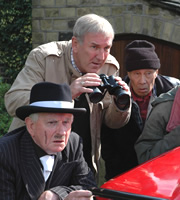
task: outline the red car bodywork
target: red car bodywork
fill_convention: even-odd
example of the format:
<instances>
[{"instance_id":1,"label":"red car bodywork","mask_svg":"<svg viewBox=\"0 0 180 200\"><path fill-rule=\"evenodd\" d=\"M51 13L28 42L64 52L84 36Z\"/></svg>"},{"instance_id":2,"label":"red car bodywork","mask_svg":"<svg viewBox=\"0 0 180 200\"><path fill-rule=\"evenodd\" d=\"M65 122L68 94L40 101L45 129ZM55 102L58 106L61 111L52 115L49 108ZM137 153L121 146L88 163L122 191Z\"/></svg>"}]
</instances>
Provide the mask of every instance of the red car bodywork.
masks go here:
<instances>
[{"instance_id":1,"label":"red car bodywork","mask_svg":"<svg viewBox=\"0 0 180 200\"><path fill-rule=\"evenodd\" d=\"M101 186L101 188L109 189L122 192L134 194L143 195L160 198L172 200L180 200L180 147L179 147L150 160L125 173L122 174L108 181ZM99 200L106 199L108 198L96 197Z\"/></svg>"}]
</instances>

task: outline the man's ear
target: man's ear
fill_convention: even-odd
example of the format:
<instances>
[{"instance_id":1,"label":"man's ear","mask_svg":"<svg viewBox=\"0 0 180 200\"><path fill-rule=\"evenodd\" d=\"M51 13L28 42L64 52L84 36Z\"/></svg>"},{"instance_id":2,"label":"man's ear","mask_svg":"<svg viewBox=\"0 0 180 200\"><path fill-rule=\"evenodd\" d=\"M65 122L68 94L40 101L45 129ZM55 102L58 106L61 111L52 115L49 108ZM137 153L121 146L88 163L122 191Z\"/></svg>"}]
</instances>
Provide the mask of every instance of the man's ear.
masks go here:
<instances>
[{"instance_id":1,"label":"man's ear","mask_svg":"<svg viewBox=\"0 0 180 200\"><path fill-rule=\"evenodd\" d=\"M130 72L127 72L128 77L130 77Z\"/></svg>"},{"instance_id":2,"label":"man's ear","mask_svg":"<svg viewBox=\"0 0 180 200\"><path fill-rule=\"evenodd\" d=\"M156 78L157 76L159 71L157 69L156 72Z\"/></svg>"},{"instance_id":3,"label":"man's ear","mask_svg":"<svg viewBox=\"0 0 180 200\"><path fill-rule=\"evenodd\" d=\"M35 122L29 117L26 117L25 120L26 127L28 131L33 138L34 135L34 126Z\"/></svg>"},{"instance_id":4,"label":"man's ear","mask_svg":"<svg viewBox=\"0 0 180 200\"><path fill-rule=\"evenodd\" d=\"M72 48L74 53L77 53L78 49L79 42L77 38L74 36L72 38Z\"/></svg>"}]
</instances>

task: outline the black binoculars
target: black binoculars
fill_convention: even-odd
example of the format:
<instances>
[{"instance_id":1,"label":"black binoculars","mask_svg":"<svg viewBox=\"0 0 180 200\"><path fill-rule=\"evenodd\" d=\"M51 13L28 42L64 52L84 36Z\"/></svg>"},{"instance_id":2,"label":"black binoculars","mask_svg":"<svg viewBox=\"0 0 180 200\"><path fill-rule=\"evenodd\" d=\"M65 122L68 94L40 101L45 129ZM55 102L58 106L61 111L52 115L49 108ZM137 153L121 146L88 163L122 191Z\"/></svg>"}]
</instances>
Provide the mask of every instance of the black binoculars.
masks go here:
<instances>
[{"instance_id":1,"label":"black binoculars","mask_svg":"<svg viewBox=\"0 0 180 200\"><path fill-rule=\"evenodd\" d=\"M102 84L100 86L96 87L89 87L93 89L93 91L92 93L88 93L90 101L93 103L97 103L103 99L107 91L108 91L110 95L114 95L116 100L116 103L119 105L127 105L130 101L130 97L128 93L123 88L123 87L118 84L113 75L108 77L108 76L104 74L101 74L99 75L102 80Z\"/></svg>"}]
</instances>

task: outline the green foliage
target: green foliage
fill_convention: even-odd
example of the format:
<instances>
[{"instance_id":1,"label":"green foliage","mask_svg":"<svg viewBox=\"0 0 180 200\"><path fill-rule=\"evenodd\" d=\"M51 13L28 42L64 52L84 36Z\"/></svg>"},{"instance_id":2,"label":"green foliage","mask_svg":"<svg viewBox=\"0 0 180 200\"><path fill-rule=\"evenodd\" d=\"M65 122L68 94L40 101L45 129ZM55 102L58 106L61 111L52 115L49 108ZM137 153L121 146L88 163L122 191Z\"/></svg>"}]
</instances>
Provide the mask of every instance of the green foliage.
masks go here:
<instances>
[{"instance_id":1,"label":"green foliage","mask_svg":"<svg viewBox=\"0 0 180 200\"><path fill-rule=\"evenodd\" d=\"M1 70L3 66L3 70L0 72L4 71L3 77L4 78L0 77L0 136L4 135L8 130L12 119L7 112L4 103L4 95L9 88L12 83L17 75L24 65L27 56L32 48L31 19L31 14L32 10L31 6L32 4L31 0L0 0L0 64ZM9 80L5 80L6 77Z\"/></svg>"},{"instance_id":2,"label":"green foliage","mask_svg":"<svg viewBox=\"0 0 180 200\"><path fill-rule=\"evenodd\" d=\"M10 87L10 84L4 83L3 82L1 76L0 78L0 137L9 131L8 130L8 129L12 120L12 119L11 115L10 117L6 110L4 103L4 96L6 92Z\"/></svg>"},{"instance_id":3,"label":"green foliage","mask_svg":"<svg viewBox=\"0 0 180 200\"><path fill-rule=\"evenodd\" d=\"M3 66L5 69L5 77L8 77L8 83L12 83L20 70L21 70L24 65L27 56L32 48L32 44L31 23L31 10L32 12L31 3L32 5L31 0L0 0L0 56L0 66Z\"/></svg>"}]
</instances>

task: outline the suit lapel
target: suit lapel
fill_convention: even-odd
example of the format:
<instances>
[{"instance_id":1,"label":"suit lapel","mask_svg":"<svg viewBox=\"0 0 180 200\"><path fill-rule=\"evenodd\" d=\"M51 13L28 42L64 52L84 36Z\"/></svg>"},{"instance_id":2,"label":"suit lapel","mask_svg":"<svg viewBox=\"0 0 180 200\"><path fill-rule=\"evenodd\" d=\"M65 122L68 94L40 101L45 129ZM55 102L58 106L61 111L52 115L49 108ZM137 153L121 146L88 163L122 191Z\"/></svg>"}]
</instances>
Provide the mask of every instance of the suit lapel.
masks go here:
<instances>
[{"instance_id":1,"label":"suit lapel","mask_svg":"<svg viewBox=\"0 0 180 200\"><path fill-rule=\"evenodd\" d=\"M22 137L21 144L21 153L20 158L21 156L21 161L22 165L20 167L22 171L22 175L25 187L26 187L27 192L29 195L31 199L39 199L37 198L41 195L45 188L45 183L44 178L42 172L41 166L38 158L35 152L31 137L27 131Z\"/></svg>"}]
</instances>

